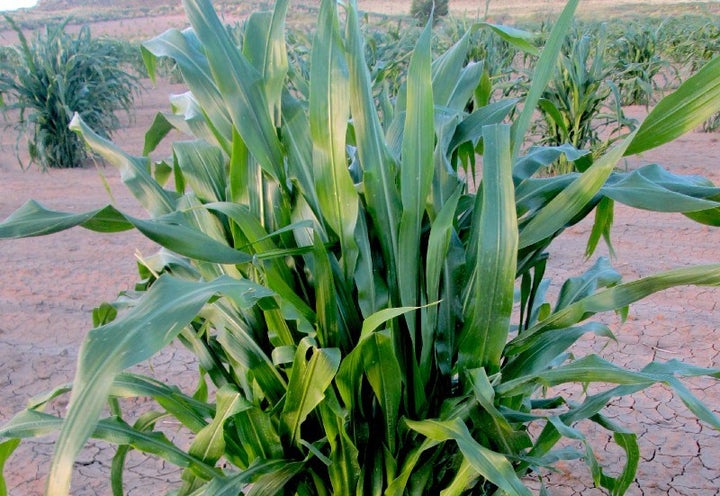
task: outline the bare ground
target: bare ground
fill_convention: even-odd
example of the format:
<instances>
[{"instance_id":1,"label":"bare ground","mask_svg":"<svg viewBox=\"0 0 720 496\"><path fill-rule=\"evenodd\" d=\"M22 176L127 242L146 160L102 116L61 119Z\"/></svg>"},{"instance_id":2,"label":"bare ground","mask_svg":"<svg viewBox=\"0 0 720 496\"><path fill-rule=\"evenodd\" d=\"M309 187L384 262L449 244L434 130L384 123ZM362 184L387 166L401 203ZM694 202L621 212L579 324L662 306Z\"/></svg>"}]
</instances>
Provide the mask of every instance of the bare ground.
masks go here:
<instances>
[{"instance_id":1,"label":"bare ground","mask_svg":"<svg viewBox=\"0 0 720 496\"><path fill-rule=\"evenodd\" d=\"M0 359L4 365L0 381L0 425L4 423L33 396L72 379L78 346L91 325L90 314L94 306L133 286L135 278L134 252L153 253L154 245L136 234L101 235L78 229L48 237L0 242ZM639 433L642 462L636 482L630 490L630 495L710 496L720 494L720 435L696 420L669 390L659 386L614 403L608 411L612 419ZM605 346L603 342L587 338L576 347L577 355L594 351L620 364L638 369L651 360L677 359L708 367L720 367L719 325L720 289L682 288L663 292L631 307L630 317L624 325L611 318L610 322L619 342ZM697 225L682 216L649 213L618 206L613 234L618 257L613 263L629 280L667 268L719 261L720 230ZM22 172L13 155L14 133L4 131L0 159L0 218L4 218L30 197L60 210L85 211L113 202L121 209L141 215L141 210L124 189L114 169L102 167L41 173L35 168ZM693 133L627 164L630 168L657 161L676 173L701 174L720 182L718 134ZM9 461L5 470L10 495L27 496L42 494L53 439L25 442ZM83 496L111 494L107 482L112 450L107 444L92 442L77 462L72 495ZM177 483L179 472L161 462L133 456L127 476L128 495L157 494ZM589 264L581 257L591 225L584 223L565 233L554 245L548 272L559 280L578 273ZM165 85L145 93L133 124L118 132L115 142L132 153L142 150L142 136L156 110L167 110L167 93L181 91L181 87ZM143 369L190 391L196 382L190 355L174 347L153 358ZM592 486L591 476L583 464L566 463L548 481L553 496L593 496L603 494ZM690 388L719 413L720 388L715 381L694 380ZM122 24L133 28L135 34L183 21L180 17ZM361 8L393 14L392 9L407 2L360 0ZM535 0L511 0L501 3L504 9L517 4L540 9L553 8L562 2ZM612 465L618 458L618 451L610 446L601 459ZM609 446L609 438L590 429L598 447ZM450 5L476 9L485 2L454 1ZM589 6L611 3L597 0L584 3ZM104 180L112 190L112 200L105 191ZM120 27L108 24L109 31ZM172 435L174 426L165 426Z\"/></svg>"}]
</instances>

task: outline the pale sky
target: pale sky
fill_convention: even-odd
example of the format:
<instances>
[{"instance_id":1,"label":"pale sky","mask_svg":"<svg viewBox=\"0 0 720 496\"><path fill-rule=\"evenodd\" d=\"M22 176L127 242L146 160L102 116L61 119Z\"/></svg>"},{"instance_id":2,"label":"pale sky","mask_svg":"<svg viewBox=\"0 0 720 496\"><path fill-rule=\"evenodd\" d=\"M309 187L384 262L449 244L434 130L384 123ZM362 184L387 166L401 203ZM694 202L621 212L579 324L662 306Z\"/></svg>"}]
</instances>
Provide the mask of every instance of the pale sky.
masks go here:
<instances>
[{"instance_id":1,"label":"pale sky","mask_svg":"<svg viewBox=\"0 0 720 496\"><path fill-rule=\"evenodd\" d=\"M12 10L20 8L25 8L30 7L36 4L38 0L0 0L0 11Z\"/></svg>"}]
</instances>

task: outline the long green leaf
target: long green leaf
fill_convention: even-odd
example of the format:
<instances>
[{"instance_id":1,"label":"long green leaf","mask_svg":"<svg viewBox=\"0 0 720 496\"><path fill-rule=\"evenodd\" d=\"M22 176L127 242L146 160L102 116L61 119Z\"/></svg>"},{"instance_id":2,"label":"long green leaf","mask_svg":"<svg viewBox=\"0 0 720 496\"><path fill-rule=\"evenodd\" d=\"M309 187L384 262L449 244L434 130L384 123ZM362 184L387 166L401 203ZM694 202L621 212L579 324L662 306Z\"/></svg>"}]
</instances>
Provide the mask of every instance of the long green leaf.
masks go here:
<instances>
[{"instance_id":1,"label":"long green leaf","mask_svg":"<svg viewBox=\"0 0 720 496\"><path fill-rule=\"evenodd\" d=\"M163 189L149 174L149 158L132 156L127 154L111 142L99 136L84 122L77 112L70 123L70 128L79 133L92 149L120 171L122 180L131 192L151 215L157 216L171 212L175 209L176 200L173 194Z\"/></svg>"},{"instance_id":2,"label":"long green leaf","mask_svg":"<svg viewBox=\"0 0 720 496\"><path fill-rule=\"evenodd\" d=\"M416 421L406 420L407 427L431 439L441 442L454 439L465 458L475 470L489 481L510 495L517 496L531 496L532 494L528 488L524 486L516 474L509 460L504 456L488 449L475 441L464 423L459 419L444 421L432 420Z\"/></svg>"},{"instance_id":3,"label":"long green leaf","mask_svg":"<svg viewBox=\"0 0 720 496\"><path fill-rule=\"evenodd\" d=\"M193 492L190 496L238 496L248 485L253 479L264 474L276 472L289 463L287 460L264 460L237 474L227 477L215 477L206 485Z\"/></svg>"},{"instance_id":4,"label":"long green leaf","mask_svg":"<svg viewBox=\"0 0 720 496\"><path fill-rule=\"evenodd\" d=\"M524 102L523 109L520 115L514 123L514 127L512 139L513 143L513 157L517 157L524 140L525 135L530 124L538 103L556 69L556 62L561 50L567 32L573 20L574 13L580 0L569 0L553 28L537 63L531 79L532 83Z\"/></svg>"},{"instance_id":5,"label":"long green leaf","mask_svg":"<svg viewBox=\"0 0 720 496\"><path fill-rule=\"evenodd\" d=\"M225 447L223 436L223 426L226 420L233 415L241 410L250 406L242 397L239 391L230 385L226 385L218 390L216 396L216 413L211 423L198 433L189 449L189 453L207 463L213 464L223 455Z\"/></svg>"},{"instance_id":6,"label":"long green leaf","mask_svg":"<svg viewBox=\"0 0 720 496\"><path fill-rule=\"evenodd\" d=\"M683 176L672 174L657 165L652 164L628 173L615 173L610 176L607 184L602 187L601 193L614 200L636 208L664 212L679 212L686 213L713 209L717 209L720 205L717 200L720 195L720 190L707 180L696 176Z\"/></svg>"},{"instance_id":7,"label":"long green leaf","mask_svg":"<svg viewBox=\"0 0 720 496\"><path fill-rule=\"evenodd\" d=\"M174 445L161 432L145 432L136 430L118 418L107 418L99 421L95 420L89 426L89 436L120 445L130 445L141 451L159 456L180 467L190 468L195 473L207 479L219 476L219 471L213 467L190 455ZM60 430L64 432L66 421L56 416L33 410L26 410L17 415L0 430L0 437L17 438L37 437L50 434ZM58 487L48 483L47 494L58 494Z\"/></svg>"},{"instance_id":8,"label":"long green leaf","mask_svg":"<svg viewBox=\"0 0 720 496\"><path fill-rule=\"evenodd\" d=\"M199 199L204 202L217 202L226 200L227 182L226 160L221 149L201 140L175 142L173 146L173 152L176 163L182 173L185 182Z\"/></svg>"},{"instance_id":9,"label":"long green leaf","mask_svg":"<svg viewBox=\"0 0 720 496\"><path fill-rule=\"evenodd\" d=\"M526 224L520 234L519 248L525 248L551 236L563 229L565 225L590 204L593 198L606 181L616 164L622 157L633 136L632 134L594 162L592 166L579 176L568 186L563 189Z\"/></svg>"},{"instance_id":10,"label":"long green leaf","mask_svg":"<svg viewBox=\"0 0 720 496\"><path fill-rule=\"evenodd\" d=\"M661 100L653 109L640 126L632 142L625 151L625 155L638 154L666 143L697 127L709 117L720 109L720 57L715 57L699 71L685 81L672 93Z\"/></svg>"},{"instance_id":11,"label":"long green leaf","mask_svg":"<svg viewBox=\"0 0 720 496\"><path fill-rule=\"evenodd\" d=\"M336 287L329 256L323 243L315 235L313 255L313 272L315 276L315 298L317 319L318 341L321 347L330 347L339 346L345 333L341 332L341 322L338 307Z\"/></svg>"},{"instance_id":12,"label":"long green leaf","mask_svg":"<svg viewBox=\"0 0 720 496\"><path fill-rule=\"evenodd\" d=\"M288 434L288 441L298 445L300 433L300 427L307 417L324 398L324 394L336 374L340 364L340 353L338 349L330 348L316 348L308 337L300 342L296 352L282 413L282 422L284 433ZM307 360L308 353L313 355Z\"/></svg>"},{"instance_id":13,"label":"long green leaf","mask_svg":"<svg viewBox=\"0 0 720 496\"><path fill-rule=\"evenodd\" d=\"M420 303L419 298L420 282L418 261L420 257L422 222L433 178L434 112L431 63L431 25L429 21L417 42L411 58L408 70L406 114L404 124L400 177L402 209L399 230L398 251L395 256L398 262L398 283L401 305L406 306L416 306ZM413 348L417 350L416 323L413 315L407 318Z\"/></svg>"},{"instance_id":14,"label":"long green leaf","mask_svg":"<svg viewBox=\"0 0 720 496\"><path fill-rule=\"evenodd\" d=\"M241 410L251 406L241 395L239 391L233 386L226 384L217 391L216 398L216 412L212 422L203 428L197 435L188 449L188 453L207 464L213 465L225 454L226 448L224 433L225 422L232 416ZM183 474L184 483L181 492L187 493L202 485L202 480L190 471L186 470Z\"/></svg>"},{"instance_id":15,"label":"long green leaf","mask_svg":"<svg viewBox=\"0 0 720 496\"><path fill-rule=\"evenodd\" d=\"M4 220L0 225L0 238L19 238L46 235L69 229L76 226L80 226L100 232L118 232L133 228L132 224L119 212L114 207L110 206L80 214L59 212L47 209L33 200L29 200Z\"/></svg>"},{"instance_id":16,"label":"long green leaf","mask_svg":"<svg viewBox=\"0 0 720 496\"><path fill-rule=\"evenodd\" d=\"M648 386L658 381L650 375L626 369L615 365L602 359L596 355L589 355L568 364L529 375L523 376L504 382L496 387L497 394L510 396L518 393L526 387L536 388L540 385L550 387L569 382L587 383L596 382L604 382L617 384L638 385Z\"/></svg>"},{"instance_id":17,"label":"long green leaf","mask_svg":"<svg viewBox=\"0 0 720 496\"><path fill-rule=\"evenodd\" d=\"M161 35L143 43L143 55L146 61L151 60L150 56L172 58L181 70L184 80L192 92L193 97L198 101L207 117L223 140L223 148L227 150L232 138L232 122L225 107L224 99L213 79L207 58L199 49L197 40L189 31L181 32L172 28ZM150 76L154 79L154 73L150 70Z\"/></svg>"},{"instance_id":18,"label":"long green leaf","mask_svg":"<svg viewBox=\"0 0 720 496\"><path fill-rule=\"evenodd\" d=\"M351 0L348 12L347 32L347 45L350 81L350 105L357 144L360 164L363 170L363 183L367 208L377 231L388 234L379 238L383 253L388 265L388 285L395 288L396 258L398 251L397 231L400 221L400 195L396 185L396 166L387 147L382 127L376 110L358 17L357 0Z\"/></svg>"},{"instance_id":19,"label":"long green leaf","mask_svg":"<svg viewBox=\"0 0 720 496\"><path fill-rule=\"evenodd\" d=\"M261 74L270 114L274 118L276 127L279 127L280 103L283 87L288 70L288 64L287 49L285 43L285 18L287 13L289 0L280 0L275 2L273 13L253 13L247 21L243 46L243 50L249 61Z\"/></svg>"},{"instance_id":20,"label":"long green leaf","mask_svg":"<svg viewBox=\"0 0 720 496\"><path fill-rule=\"evenodd\" d=\"M183 394L177 387L173 387L151 378L129 373L121 373L114 380L109 394L114 397L151 397L176 419L193 432L197 432L207 425L206 418L212 417L214 412L210 405Z\"/></svg>"},{"instance_id":21,"label":"long green leaf","mask_svg":"<svg viewBox=\"0 0 720 496\"><path fill-rule=\"evenodd\" d=\"M473 25L473 29L481 28L485 27L490 29L502 39L531 55L539 55L539 51L531 41L533 34L514 27L484 22L480 22Z\"/></svg>"},{"instance_id":22,"label":"long green leaf","mask_svg":"<svg viewBox=\"0 0 720 496\"><path fill-rule=\"evenodd\" d=\"M195 317L208 299L219 293L229 295L240 307L248 307L254 304L257 300L272 294L269 290L248 281L222 278L206 283L189 282L162 276L133 310L109 324L91 331L81 347L75 381L67 415L57 442L48 480L48 496L64 496L68 494L74 458L92 432L112 385L113 378L124 369L145 360L164 347Z\"/></svg>"},{"instance_id":23,"label":"long green leaf","mask_svg":"<svg viewBox=\"0 0 720 496\"><path fill-rule=\"evenodd\" d=\"M226 456L232 451L231 440L237 443L235 451L242 451L251 466L261 460L279 459L283 457L283 446L279 435L273 422L272 416L258 407L253 406L242 410L236 414L224 425L225 437L227 445Z\"/></svg>"},{"instance_id":24,"label":"long green leaf","mask_svg":"<svg viewBox=\"0 0 720 496\"><path fill-rule=\"evenodd\" d=\"M720 285L720 264L716 264L676 269L653 275L606 289L580 300L552 314L509 342L506 348L506 355L513 355L531 348L542 333L554 331L560 332L582 320L586 319L596 313L620 309L653 293L676 286L685 285L715 286Z\"/></svg>"},{"instance_id":25,"label":"long green leaf","mask_svg":"<svg viewBox=\"0 0 720 496\"><path fill-rule=\"evenodd\" d=\"M285 177L281 147L273 122L268 110L268 103L263 87L259 84L262 76L237 49L226 30L213 9L209 0L184 0L183 4L188 18L204 47L214 80L224 100L224 105L231 117L233 123L246 145L265 172L282 183Z\"/></svg>"},{"instance_id":26,"label":"long green leaf","mask_svg":"<svg viewBox=\"0 0 720 496\"><path fill-rule=\"evenodd\" d=\"M518 237L517 219L515 209L510 148L510 129L508 125L493 125L484 128L483 137L485 144L484 170L482 188L476 199L470 255L472 271L469 286L464 297L465 324L458 340L458 366L461 370L483 366L492 374L499 369L502 350L506 342L510 327L510 316L512 311Z\"/></svg>"},{"instance_id":27,"label":"long green leaf","mask_svg":"<svg viewBox=\"0 0 720 496\"><path fill-rule=\"evenodd\" d=\"M372 389L378 399L385 422L385 437L388 448L391 453L395 453L398 416L402 394L401 371L393 345L393 341L388 333L380 332L372 335L363 347L363 356L365 372Z\"/></svg>"},{"instance_id":28,"label":"long green leaf","mask_svg":"<svg viewBox=\"0 0 720 496\"><path fill-rule=\"evenodd\" d=\"M457 42L441 55L432 62L432 80L433 98L435 105L442 106L449 106L453 95L460 80L460 75L466 64L467 52L469 48L470 34L468 30Z\"/></svg>"},{"instance_id":29,"label":"long green leaf","mask_svg":"<svg viewBox=\"0 0 720 496\"><path fill-rule=\"evenodd\" d=\"M149 220L144 220L121 213L110 206L97 210L81 214L59 212L46 209L34 201L29 201L0 224L0 238L14 238L46 235L79 226L98 232L115 232L127 229L132 226L136 228L151 240L181 255L194 259L226 264L242 264L250 262L252 258L249 254L236 250L208 236L197 229L180 213L172 213Z\"/></svg>"},{"instance_id":30,"label":"long green leaf","mask_svg":"<svg viewBox=\"0 0 720 496\"><path fill-rule=\"evenodd\" d=\"M289 178L297 182L304 198L317 219L322 218L320 204L315 186L312 156L312 139L308 117L305 106L298 100L286 92L283 96L282 112L283 124L283 142L287 154Z\"/></svg>"},{"instance_id":31,"label":"long green leaf","mask_svg":"<svg viewBox=\"0 0 720 496\"><path fill-rule=\"evenodd\" d=\"M20 443L20 439L10 439L10 440L0 443L0 496L7 496L7 487L5 482L4 473L4 466L8 459Z\"/></svg>"},{"instance_id":32,"label":"long green leaf","mask_svg":"<svg viewBox=\"0 0 720 496\"><path fill-rule=\"evenodd\" d=\"M339 31L336 2L332 0L323 0L321 4L318 29L313 44L310 84L310 104L309 113L311 132L313 140L313 157L315 188L317 192L323 217L340 240L342 266L346 282L352 281L358 254L358 248L354 238L359 208L359 199L347 167L346 156L346 135L349 112L348 92L349 88L348 72Z\"/></svg>"}]
</instances>

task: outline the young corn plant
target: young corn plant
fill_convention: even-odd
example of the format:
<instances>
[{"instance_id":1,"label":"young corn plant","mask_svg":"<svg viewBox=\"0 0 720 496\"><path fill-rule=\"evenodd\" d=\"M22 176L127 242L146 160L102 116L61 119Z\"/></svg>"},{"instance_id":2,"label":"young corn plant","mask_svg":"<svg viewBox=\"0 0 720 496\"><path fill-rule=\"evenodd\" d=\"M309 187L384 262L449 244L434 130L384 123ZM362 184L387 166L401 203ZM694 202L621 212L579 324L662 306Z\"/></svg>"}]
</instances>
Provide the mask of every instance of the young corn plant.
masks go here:
<instances>
[{"instance_id":1,"label":"young corn plant","mask_svg":"<svg viewBox=\"0 0 720 496\"><path fill-rule=\"evenodd\" d=\"M677 177L655 166L624 174L614 171L618 159L668 142L699 123L719 105L720 60L715 60L658 105L639 129L599 157L581 173L538 178L537 173L562 153L578 158L584 153L569 146L524 148L524 139L538 102L551 76L577 1L569 2L542 51L528 96L512 125L504 121L518 100L505 99L465 112L481 78L482 66L465 63L469 34L433 61L428 24L410 55L407 80L384 132L365 56L356 2L350 1L340 23L335 0L322 0L313 44L307 94L286 87L285 1L248 19L240 49L230 38L207 0L184 0L192 30L171 30L144 44L148 62L167 55L176 60L191 91L175 99L174 114L159 117L147 136L148 150L174 126L191 136L173 144L172 171L175 185L167 189L146 156L131 156L95 133L79 115L71 126L120 173L149 216L143 219L108 207L84 213L55 212L30 201L0 224L1 238L42 235L77 226L103 232L135 228L165 249L142 266L142 297L122 302L123 311L104 306L82 346L65 418L43 412L47 399L67 392L62 388L36 401L0 429L4 461L21 439L59 431L47 484L48 496L68 495L74 459L88 438L97 437L119 445L111 476L114 494L122 494L122 468L127 450L146 451L184 469L170 495L531 494L522 477L538 477L559 458L580 457L587 461L596 484L622 495L633 479L639 459L636 436L603 416L603 407L614 397L631 394L658 381L676 389L692 412L716 429L720 420L680 383L682 376L720 376L720 372L671 361L645 363L640 370L628 370L593 355L577 356L567 351L584 334L612 337L609 327L587 320L601 312L618 310L656 291L680 284L720 285L720 264L682 268L623 283L606 260L565 283L558 297L546 301L544 271L551 241L567 227L596 211L597 220L589 248L609 234L613 200L644 209L675 210L709 224L718 222L720 190L699 176ZM125 370L153 355L177 338L196 355L201 383L212 382L208 400ZM609 431L628 457L619 477L606 473L576 423L588 419ZM549 385L598 383L599 389L578 402L544 395ZM176 419L193 439L187 449L174 444L154 425L164 415ZM138 396L154 398L153 413L136 418L118 400ZM477 189L470 187L463 158L482 150L483 166ZM555 446L566 435L582 441L586 447L578 452ZM492 26L522 46L511 30ZM519 293L520 317L513 312L515 290ZM102 416L108 401L114 416Z\"/></svg>"},{"instance_id":2,"label":"young corn plant","mask_svg":"<svg viewBox=\"0 0 720 496\"><path fill-rule=\"evenodd\" d=\"M662 57L659 46L663 24L656 27L649 25L637 23L628 23L623 29L622 35L610 44L609 49L611 59L615 60L615 80L620 92L623 105L650 105L655 99L655 92L668 86L669 78L665 71L670 68L669 62Z\"/></svg>"},{"instance_id":3,"label":"young corn plant","mask_svg":"<svg viewBox=\"0 0 720 496\"><path fill-rule=\"evenodd\" d=\"M124 111L130 114L138 85L137 78L125 70L125 60L114 43L92 38L89 28L85 25L76 36L64 32L67 21L55 26L49 26L30 43L13 20L6 16L6 20L17 34L20 43L0 63L0 108L19 111L17 126L19 132L18 143L27 134L30 163L37 162L43 168L70 168L82 166L86 155L86 149L81 138L67 127L74 113L78 114L102 136L107 137L120 123L115 111Z\"/></svg>"},{"instance_id":4,"label":"young corn plant","mask_svg":"<svg viewBox=\"0 0 720 496\"><path fill-rule=\"evenodd\" d=\"M556 146L567 144L579 149L589 149L599 154L618 138L616 134L633 124L625 116L621 106L619 91L611 79L614 69L607 65L605 56L606 38L604 26L600 26L596 32L588 33L577 30L569 36L563 49L557 67L557 71L545 90L539 104L542 117L535 132L540 136L539 142L545 145ZM548 171L553 174L572 172L576 164L562 155ZM601 131L611 128L609 137L601 137Z\"/></svg>"}]
</instances>

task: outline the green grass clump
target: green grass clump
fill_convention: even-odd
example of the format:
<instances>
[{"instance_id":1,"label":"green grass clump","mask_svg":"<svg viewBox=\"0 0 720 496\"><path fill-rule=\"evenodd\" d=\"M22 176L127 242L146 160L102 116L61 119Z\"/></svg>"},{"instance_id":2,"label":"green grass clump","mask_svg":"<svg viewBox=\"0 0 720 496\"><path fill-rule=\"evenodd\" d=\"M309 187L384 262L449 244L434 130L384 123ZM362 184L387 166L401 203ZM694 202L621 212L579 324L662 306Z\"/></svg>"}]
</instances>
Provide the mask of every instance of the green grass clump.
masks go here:
<instances>
[{"instance_id":1,"label":"green grass clump","mask_svg":"<svg viewBox=\"0 0 720 496\"><path fill-rule=\"evenodd\" d=\"M125 69L125 55L118 50L119 44L92 38L89 27L83 26L77 36L65 32L66 22L53 26L47 26L29 42L21 30L11 19L5 17L19 37L19 44L4 54L0 69L0 102L5 110L18 110L17 127L22 136L26 133L31 163L36 162L43 168L69 168L82 166L87 154L83 141L67 127L74 113L78 113L105 138L120 124L116 111L123 110L130 114L138 85L137 78Z\"/></svg>"}]
</instances>

